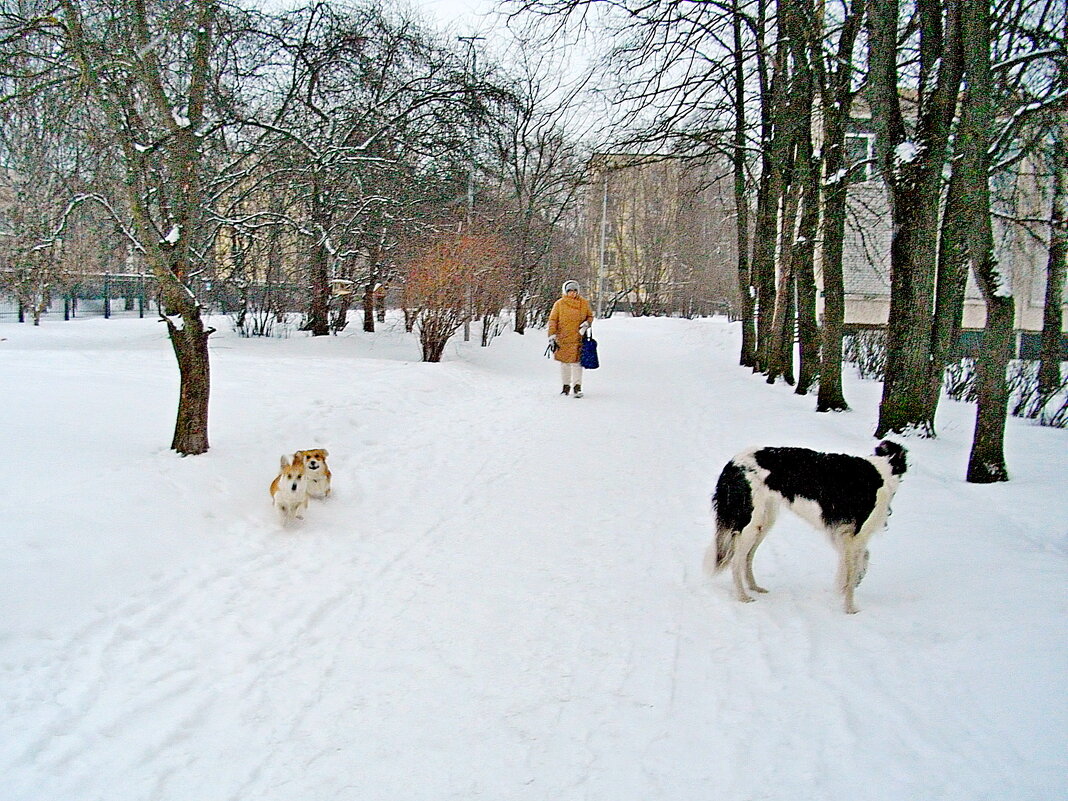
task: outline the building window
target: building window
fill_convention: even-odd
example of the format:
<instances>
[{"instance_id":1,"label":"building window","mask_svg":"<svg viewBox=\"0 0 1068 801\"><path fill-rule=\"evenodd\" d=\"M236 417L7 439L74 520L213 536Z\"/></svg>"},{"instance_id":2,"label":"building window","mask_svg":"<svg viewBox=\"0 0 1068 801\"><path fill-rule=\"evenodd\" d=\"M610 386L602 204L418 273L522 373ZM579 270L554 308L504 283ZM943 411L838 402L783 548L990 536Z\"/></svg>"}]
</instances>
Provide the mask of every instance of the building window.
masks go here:
<instances>
[{"instance_id":1,"label":"building window","mask_svg":"<svg viewBox=\"0 0 1068 801\"><path fill-rule=\"evenodd\" d=\"M874 133L850 133L845 136L846 163L850 168L850 183L859 183L872 181L875 175L874 154Z\"/></svg>"}]
</instances>

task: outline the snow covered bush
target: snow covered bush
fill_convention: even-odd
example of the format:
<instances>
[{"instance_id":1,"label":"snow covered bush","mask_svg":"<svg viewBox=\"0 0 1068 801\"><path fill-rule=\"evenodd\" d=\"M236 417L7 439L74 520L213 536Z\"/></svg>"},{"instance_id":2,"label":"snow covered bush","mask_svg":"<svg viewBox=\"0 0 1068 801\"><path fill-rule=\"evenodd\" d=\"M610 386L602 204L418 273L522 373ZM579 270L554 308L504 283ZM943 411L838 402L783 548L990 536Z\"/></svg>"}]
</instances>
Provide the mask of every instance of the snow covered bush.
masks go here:
<instances>
[{"instance_id":1,"label":"snow covered bush","mask_svg":"<svg viewBox=\"0 0 1068 801\"><path fill-rule=\"evenodd\" d=\"M886 331L882 329L861 329L848 334L843 341L843 355L844 361L855 365L861 378L882 380L886 363Z\"/></svg>"},{"instance_id":2,"label":"snow covered bush","mask_svg":"<svg viewBox=\"0 0 1068 801\"><path fill-rule=\"evenodd\" d=\"M1037 420L1039 425L1060 428L1068 427L1068 374L1063 371L1060 385L1052 394L1040 392L1038 381L1038 362L1030 360L1014 360L1009 364L1007 377L1009 392L1009 412L1012 416ZM975 360L971 357L965 357L958 362L947 366L943 376L943 388L949 398L962 402L975 402Z\"/></svg>"},{"instance_id":3,"label":"snow covered bush","mask_svg":"<svg viewBox=\"0 0 1068 801\"><path fill-rule=\"evenodd\" d=\"M955 401L970 402L975 402L974 376L975 378L974 361L973 357L966 357L947 366L943 374L943 388L947 396Z\"/></svg>"},{"instance_id":4,"label":"snow covered bush","mask_svg":"<svg viewBox=\"0 0 1068 801\"><path fill-rule=\"evenodd\" d=\"M1035 361L1017 361L1010 363L1008 379L1010 392L1010 409L1013 416L1039 420L1039 425L1061 428L1068 427L1068 376L1062 367L1060 385L1051 393L1043 393L1040 389L1038 379L1039 363Z\"/></svg>"}]
</instances>

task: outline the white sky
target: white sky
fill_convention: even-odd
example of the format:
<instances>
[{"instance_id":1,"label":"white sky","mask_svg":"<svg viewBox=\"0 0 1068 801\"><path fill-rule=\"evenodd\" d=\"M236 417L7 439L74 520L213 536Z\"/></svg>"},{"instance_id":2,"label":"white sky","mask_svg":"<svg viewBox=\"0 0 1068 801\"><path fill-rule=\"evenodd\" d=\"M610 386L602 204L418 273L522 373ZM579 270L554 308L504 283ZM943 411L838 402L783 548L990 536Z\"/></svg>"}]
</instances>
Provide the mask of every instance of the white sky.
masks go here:
<instances>
[{"instance_id":1,"label":"white sky","mask_svg":"<svg viewBox=\"0 0 1068 801\"><path fill-rule=\"evenodd\" d=\"M496 0L405 0L414 8L420 11L430 18L438 21L443 28L454 29L461 33L477 30L481 31L495 27L494 12L499 4Z\"/></svg>"}]
</instances>

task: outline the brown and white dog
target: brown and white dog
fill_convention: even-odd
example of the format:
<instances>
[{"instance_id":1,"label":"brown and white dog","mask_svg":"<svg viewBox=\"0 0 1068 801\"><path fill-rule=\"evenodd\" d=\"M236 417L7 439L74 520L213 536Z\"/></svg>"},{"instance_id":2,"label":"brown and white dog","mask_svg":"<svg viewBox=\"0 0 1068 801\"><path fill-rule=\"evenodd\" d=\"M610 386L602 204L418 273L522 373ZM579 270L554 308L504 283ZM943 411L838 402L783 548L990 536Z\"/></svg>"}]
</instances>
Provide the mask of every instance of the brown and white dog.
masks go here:
<instances>
[{"instance_id":1,"label":"brown and white dog","mask_svg":"<svg viewBox=\"0 0 1068 801\"><path fill-rule=\"evenodd\" d=\"M287 525L295 519L303 519L302 513L307 507L307 481L304 460L297 454L291 460L286 455L281 456L279 473L270 486L270 491L275 507L279 512L283 525Z\"/></svg>"},{"instance_id":2,"label":"brown and white dog","mask_svg":"<svg viewBox=\"0 0 1068 801\"><path fill-rule=\"evenodd\" d=\"M315 498L325 498L329 496L331 491L331 473L327 465L326 459L329 455L327 449L311 449L298 451L294 454L294 458L302 458L305 468L308 495Z\"/></svg>"},{"instance_id":3,"label":"brown and white dog","mask_svg":"<svg viewBox=\"0 0 1068 801\"><path fill-rule=\"evenodd\" d=\"M880 443L871 457L819 452L798 447L764 447L741 452L725 465L719 477L713 500L717 527L715 539L706 551L705 569L714 574L731 564L735 593L739 601L752 601L744 586L757 593L767 592L754 579L752 568L754 554L775 521L780 506L785 504L802 518L828 534L840 557L836 585L843 594L846 613L857 613L853 592L866 572L869 555L867 545L872 535L886 525L892 500L907 469L906 448L889 440Z\"/></svg>"}]
</instances>

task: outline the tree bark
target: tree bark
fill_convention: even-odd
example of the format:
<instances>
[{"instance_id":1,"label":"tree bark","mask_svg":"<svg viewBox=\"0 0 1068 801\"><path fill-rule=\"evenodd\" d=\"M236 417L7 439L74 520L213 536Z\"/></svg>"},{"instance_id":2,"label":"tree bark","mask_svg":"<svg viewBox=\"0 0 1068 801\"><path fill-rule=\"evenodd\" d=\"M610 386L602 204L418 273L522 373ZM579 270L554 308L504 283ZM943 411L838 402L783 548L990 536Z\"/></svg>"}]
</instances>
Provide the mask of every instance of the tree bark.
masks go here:
<instances>
[{"instance_id":1,"label":"tree bark","mask_svg":"<svg viewBox=\"0 0 1068 801\"><path fill-rule=\"evenodd\" d=\"M204 329L198 314L193 317L184 317L180 328L168 317L163 318L167 326L170 339L180 369L180 397L177 417L171 448L184 456L205 453L209 448L207 425L210 394L210 377L208 347L208 338L214 329Z\"/></svg>"},{"instance_id":2,"label":"tree bark","mask_svg":"<svg viewBox=\"0 0 1068 801\"><path fill-rule=\"evenodd\" d=\"M957 134L961 156L958 160L968 195L968 252L975 276L986 302L986 321L983 340L983 358L977 360L977 408L976 423L966 480L971 483L990 483L1010 480L1004 454L1004 435L1009 395L1006 371L1012 352L1015 306L1012 296L1004 292L994 251L989 185L990 157L990 126L993 119L993 92L990 71L990 11L986 3L964 3L962 18L964 67L968 76L968 88Z\"/></svg>"},{"instance_id":3,"label":"tree bark","mask_svg":"<svg viewBox=\"0 0 1068 801\"><path fill-rule=\"evenodd\" d=\"M375 329L374 304L374 282L370 281L365 285L362 297L363 327L363 332L373 333Z\"/></svg>"},{"instance_id":4,"label":"tree bark","mask_svg":"<svg viewBox=\"0 0 1068 801\"><path fill-rule=\"evenodd\" d=\"M830 70L824 67L822 40L814 38L810 45L817 70L817 83L820 90L823 141L821 149L825 182L823 188L820 239L820 259L823 276L824 312L821 329L819 386L817 400L817 412L842 411L848 410L842 386L843 339L845 316L843 257L849 178L845 156L846 122L849 118L855 93L852 86L853 53L863 18L863 0L853 0L843 24L834 65Z\"/></svg>"},{"instance_id":5,"label":"tree bark","mask_svg":"<svg viewBox=\"0 0 1068 801\"><path fill-rule=\"evenodd\" d=\"M843 339L845 312L843 257L848 185L848 179L845 175L844 132L840 121L828 121L824 125L825 137L824 142L825 174L842 178L829 184L824 193L821 236L821 264L823 276L824 310L821 333L821 354L817 412L844 411L850 408L844 397L842 382ZM834 144L829 143L834 136Z\"/></svg>"},{"instance_id":6,"label":"tree bark","mask_svg":"<svg viewBox=\"0 0 1068 801\"><path fill-rule=\"evenodd\" d=\"M1014 305L1011 297L992 296L987 299L987 317L983 340L983 358L976 360L976 383L977 405L976 420L966 479L970 483L990 483L1009 481L1009 475L1004 454L1004 436L1009 396L1006 368L1012 354L1013 339ZM988 267L978 267L982 271Z\"/></svg>"},{"instance_id":7,"label":"tree bark","mask_svg":"<svg viewBox=\"0 0 1068 801\"><path fill-rule=\"evenodd\" d=\"M920 23L920 102L915 140L908 140L898 90L897 48L899 3L895 0L870 0L869 5L870 74L869 84L883 176L889 186L893 227L891 243L891 298L888 326L886 367L876 435L913 433L934 437L934 418L929 403L931 338L942 176L961 78L960 0L921 0L918 4Z\"/></svg>"},{"instance_id":8,"label":"tree bark","mask_svg":"<svg viewBox=\"0 0 1068 801\"><path fill-rule=\"evenodd\" d=\"M949 184L939 243L934 317L932 323L930 370L927 403L932 421L935 417L940 399L945 369L953 360L960 334L968 266L967 231L969 223L968 196L960 169L954 169Z\"/></svg>"},{"instance_id":9,"label":"tree bark","mask_svg":"<svg viewBox=\"0 0 1068 801\"><path fill-rule=\"evenodd\" d=\"M795 383L793 373L793 354L796 306L794 302L795 280L794 250L792 242L800 200L801 186L786 183L786 194L782 216L779 251L781 255L777 266L778 274L773 320L766 348L767 357L766 366L767 383L773 383L781 376L790 386Z\"/></svg>"},{"instance_id":10,"label":"tree bark","mask_svg":"<svg viewBox=\"0 0 1068 801\"><path fill-rule=\"evenodd\" d=\"M311 296L307 323L305 327L314 336L326 336L330 334L329 317L329 299L330 295L329 274L329 254L325 242L321 242L313 248L311 261L309 265L310 277L310 290Z\"/></svg>"},{"instance_id":11,"label":"tree bark","mask_svg":"<svg viewBox=\"0 0 1068 801\"><path fill-rule=\"evenodd\" d=\"M761 174L759 180L751 267L756 305L756 359L753 371L768 371L769 349L774 316L776 287L775 256L778 226L778 210L783 188L780 158L776 151L781 148L781 140L776 137L776 122L782 115L779 108L785 101L784 74L787 49L785 42L778 46L772 75L769 79L763 41L764 5L762 1L758 28L757 57L761 91Z\"/></svg>"},{"instance_id":12,"label":"tree bark","mask_svg":"<svg viewBox=\"0 0 1068 801\"><path fill-rule=\"evenodd\" d=\"M1063 312L1066 259L1068 255L1068 140L1068 124L1062 122L1059 136L1054 143L1054 176L1050 226L1050 242L1047 263L1043 318L1038 379L1039 391L1043 398L1049 398L1060 387L1063 328Z\"/></svg>"},{"instance_id":13,"label":"tree bark","mask_svg":"<svg viewBox=\"0 0 1068 801\"><path fill-rule=\"evenodd\" d=\"M749 205L746 176L746 131L744 58L742 35L742 21L738 0L734 0L732 21L734 70L733 79L734 130L732 155L734 199L736 218L737 275L742 333L739 365L753 368L756 363L756 333L754 325L752 284L749 266Z\"/></svg>"},{"instance_id":14,"label":"tree bark","mask_svg":"<svg viewBox=\"0 0 1068 801\"><path fill-rule=\"evenodd\" d=\"M799 202L797 224L789 229L790 258L795 278L796 295L794 300L799 348L799 361L796 394L806 394L819 376L819 333L816 319L815 238L819 225L820 181L819 162L815 159L812 137L812 118L815 99L815 87L810 46L812 9L806 0L792 0L796 6L791 10L789 31L794 51L794 105L797 121L794 135L795 151L792 178L798 189ZM791 319L788 341L789 357L793 356L793 323Z\"/></svg>"}]
</instances>

